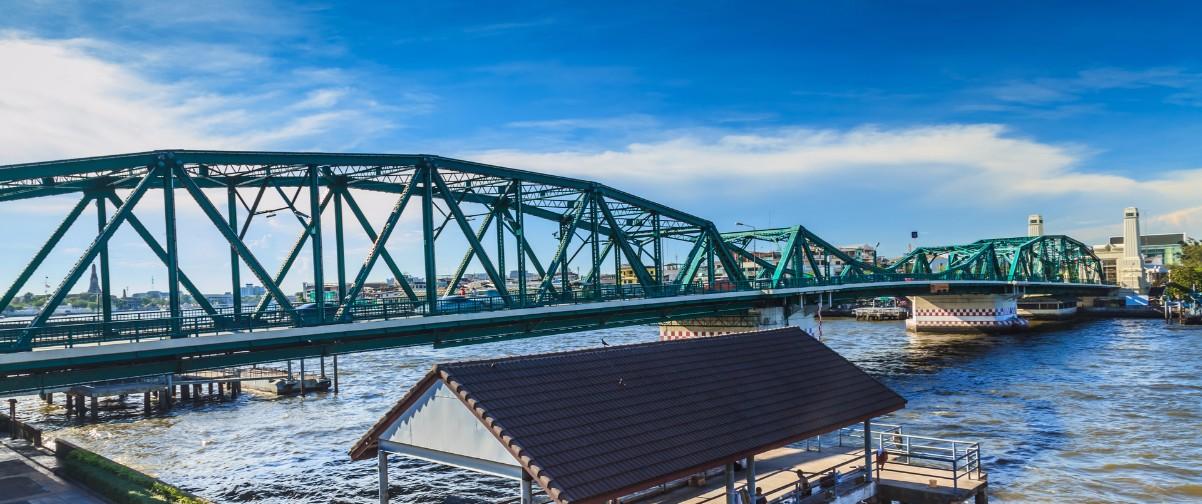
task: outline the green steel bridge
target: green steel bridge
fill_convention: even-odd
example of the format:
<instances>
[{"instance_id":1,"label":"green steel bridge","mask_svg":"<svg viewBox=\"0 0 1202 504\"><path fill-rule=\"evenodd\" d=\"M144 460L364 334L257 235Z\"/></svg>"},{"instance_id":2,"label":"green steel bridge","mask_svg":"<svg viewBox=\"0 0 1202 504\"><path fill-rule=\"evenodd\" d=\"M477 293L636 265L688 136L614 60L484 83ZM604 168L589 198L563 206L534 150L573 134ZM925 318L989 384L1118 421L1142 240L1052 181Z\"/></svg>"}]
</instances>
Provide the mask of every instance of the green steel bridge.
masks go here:
<instances>
[{"instance_id":1,"label":"green steel bridge","mask_svg":"<svg viewBox=\"0 0 1202 504\"><path fill-rule=\"evenodd\" d=\"M95 216L94 237L31 318L0 320L0 392L28 391L98 380L197 370L421 344L453 345L743 312L750 308L869 296L930 293L934 284L957 293L1037 292L1096 295L1107 293L1100 261L1084 244L1065 236L988 239L965 245L918 248L888 268L846 253L801 226L723 233L710 221L598 183L436 156L172 150L27 164L0 166L0 204L33 199L70 200L64 219L0 295L0 312L11 305L67 235L90 208ZM131 230L161 264L167 280L165 310L128 312L113 310L110 241L119 230ZM190 270L181 258L180 211L189 211L229 245L208 253L227 257L230 306L215 306L192 279L215 272ZM264 250L255 251L253 226L280 214L293 216L297 236L287 254L269 271ZM93 264L99 266L97 314L55 316ZM299 263L306 263L304 280L317 288L301 303L282 286ZM458 297L469 271L482 271L492 289L486 297ZM250 305L239 295L246 272L267 291ZM387 292L372 287L368 277L384 268L396 282ZM348 242L355 232L368 251L348 268ZM403 273L398 257L423 265L420 279ZM363 202L383 199L390 207L374 210ZM461 260L436 265L448 250ZM405 232L403 217L414 217L416 230Z\"/></svg>"}]
</instances>

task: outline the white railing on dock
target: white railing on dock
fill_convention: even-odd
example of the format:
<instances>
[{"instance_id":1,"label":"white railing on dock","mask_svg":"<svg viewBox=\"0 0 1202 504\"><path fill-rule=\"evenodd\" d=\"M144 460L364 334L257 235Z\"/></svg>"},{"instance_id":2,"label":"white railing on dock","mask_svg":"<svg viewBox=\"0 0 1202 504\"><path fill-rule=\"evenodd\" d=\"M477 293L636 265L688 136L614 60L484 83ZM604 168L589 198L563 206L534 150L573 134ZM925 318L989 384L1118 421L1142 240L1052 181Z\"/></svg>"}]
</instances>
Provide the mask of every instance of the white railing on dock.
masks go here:
<instances>
[{"instance_id":1,"label":"white railing on dock","mask_svg":"<svg viewBox=\"0 0 1202 504\"><path fill-rule=\"evenodd\" d=\"M976 442L915 435L904 433L901 426L880 424L880 429L873 429L870 433L873 450L882 450L889 455L889 462L897 465L918 467L940 471L946 471L954 489L959 489L959 480L963 477L980 480L982 471L980 442ZM841 442L845 438L863 440L863 430L853 427L840 429L839 437ZM906 471L895 466L888 469L888 471L919 476L927 476L931 474ZM880 476L879 463L876 476Z\"/></svg>"}]
</instances>

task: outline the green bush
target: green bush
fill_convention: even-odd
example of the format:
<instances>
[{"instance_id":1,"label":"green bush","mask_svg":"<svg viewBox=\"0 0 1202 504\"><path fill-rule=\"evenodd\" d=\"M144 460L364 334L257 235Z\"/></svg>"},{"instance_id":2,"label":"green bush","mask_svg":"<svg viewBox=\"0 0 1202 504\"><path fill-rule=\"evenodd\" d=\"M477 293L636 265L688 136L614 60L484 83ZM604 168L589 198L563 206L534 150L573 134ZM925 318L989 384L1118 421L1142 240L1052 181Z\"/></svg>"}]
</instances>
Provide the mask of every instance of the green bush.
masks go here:
<instances>
[{"instance_id":1,"label":"green bush","mask_svg":"<svg viewBox=\"0 0 1202 504\"><path fill-rule=\"evenodd\" d=\"M164 503L183 504L208 504L208 501L195 497L177 488L91 452L81 449L74 449L64 457L63 464L67 475L85 485L94 491L120 504L160 504Z\"/></svg>"}]
</instances>

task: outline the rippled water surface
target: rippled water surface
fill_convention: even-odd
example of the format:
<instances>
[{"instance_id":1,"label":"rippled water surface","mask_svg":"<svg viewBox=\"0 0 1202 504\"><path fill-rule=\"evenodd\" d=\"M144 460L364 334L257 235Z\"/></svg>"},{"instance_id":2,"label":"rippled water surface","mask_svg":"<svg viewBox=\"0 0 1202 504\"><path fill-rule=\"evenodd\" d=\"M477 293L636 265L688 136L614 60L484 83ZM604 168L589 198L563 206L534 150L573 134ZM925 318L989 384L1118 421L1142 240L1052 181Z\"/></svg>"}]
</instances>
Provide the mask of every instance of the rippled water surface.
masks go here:
<instances>
[{"instance_id":1,"label":"rippled water surface","mask_svg":"<svg viewBox=\"0 0 1202 504\"><path fill-rule=\"evenodd\" d=\"M1086 322L1066 329L1011 336L916 336L905 333L902 324L827 320L822 331L828 344L905 396L909 407L887 419L920 434L981 440L993 502L1202 502L1202 330L1170 327L1158 320L1106 320ZM341 357L341 394L283 398L246 394L232 402L183 405L160 417L144 418L133 408L124 418L97 425L66 423L61 409L41 406L34 400L22 401L22 415L39 418L46 428L115 459L221 502L376 502L375 461L350 463L346 451L395 400L436 362L574 349L599 345L601 338L612 344L654 341L657 328L645 326L444 349L408 348ZM515 483L396 457L391 470L393 488L407 494L394 502L432 503L487 502L517 495Z\"/></svg>"}]
</instances>

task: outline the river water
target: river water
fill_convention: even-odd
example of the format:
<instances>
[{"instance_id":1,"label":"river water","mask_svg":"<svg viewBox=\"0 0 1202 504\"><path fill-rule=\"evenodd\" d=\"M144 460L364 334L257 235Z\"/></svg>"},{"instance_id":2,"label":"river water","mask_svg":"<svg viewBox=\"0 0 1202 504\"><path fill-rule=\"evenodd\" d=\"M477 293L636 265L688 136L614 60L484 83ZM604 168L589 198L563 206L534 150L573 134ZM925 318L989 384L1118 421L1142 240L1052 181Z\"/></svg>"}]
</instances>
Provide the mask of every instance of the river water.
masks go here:
<instances>
[{"instance_id":1,"label":"river water","mask_svg":"<svg viewBox=\"0 0 1202 504\"><path fill-rule=\"evenodd\" d=\"M993 502L1202 502L1202 330L1168 326L1157 320L1096 320L1057 330L1007 336L907 335L901 322L825 321L823 341L908 398L908 408L881 421L901 424L916 434L980 440ZM65 422L60 408L41 406L32 398L21 401L21 416L37 418L55 436L61 436L219 502L376 502L375 460L351 463L346 451L395 400L436 362L565 350L599 345L602 338L612 345L656 340L657 328L642 326L444 349L408 348L344 356L340 359L341 393L281 398L246 393L235 401L186 404L151 419L139 415L140 401L130 400L131 410L120 418L95 425ZM394 456L391 472L395 502L430 503L476 503L517 496L516 483Z\"/></svg>"}]
</instances>

